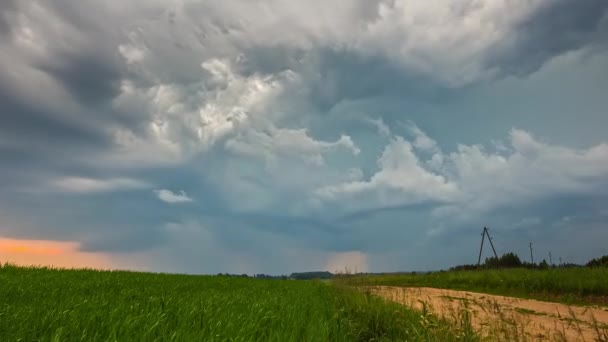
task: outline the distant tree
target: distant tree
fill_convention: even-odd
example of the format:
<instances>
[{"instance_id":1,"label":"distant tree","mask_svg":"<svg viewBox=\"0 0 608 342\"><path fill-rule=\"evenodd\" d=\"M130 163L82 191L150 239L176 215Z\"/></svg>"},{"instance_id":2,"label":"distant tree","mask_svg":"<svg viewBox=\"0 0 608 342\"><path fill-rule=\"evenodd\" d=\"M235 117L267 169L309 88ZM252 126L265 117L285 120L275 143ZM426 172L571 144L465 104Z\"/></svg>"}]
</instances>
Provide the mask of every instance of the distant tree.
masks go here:
<instances>
[{"instance_id":1,"label":"distant tree","mask_svg":"<svg viewBox=\"0 0 608 342\"><path fill-rule=\"evenodd\" d=\"M484 267L487 268L511 268L522 267L523 264L517 255L511 252L510 252L498 257L485 258Z\"/></svg>"},{"instance_id":2,"label":"distant tree","mask_svg":"<svg viewBox=\"0 0 608 342\"><path fill-rule=\"evenodd\" d=\"M608 267L608 255L605 255L599 258L595 258L589 261L586 265L586 266L591 267Z\"/></svg>"}]
</instances>

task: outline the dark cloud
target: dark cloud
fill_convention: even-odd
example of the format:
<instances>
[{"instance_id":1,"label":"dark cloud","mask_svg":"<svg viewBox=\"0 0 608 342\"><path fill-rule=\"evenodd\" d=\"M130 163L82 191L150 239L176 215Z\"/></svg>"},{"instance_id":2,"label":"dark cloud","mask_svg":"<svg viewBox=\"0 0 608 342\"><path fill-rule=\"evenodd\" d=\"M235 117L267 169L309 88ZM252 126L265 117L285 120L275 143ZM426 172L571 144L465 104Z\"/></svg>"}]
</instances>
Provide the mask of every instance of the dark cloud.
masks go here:
<instances>
[{"instance_id":1,"label":"dark cloud","mask_svg":"<svg viewBox=\"0 0 608 342\"><path fill-rule=\"evenodd\" d=\"M518 221L522 218L531 217L538 217L543 224L543 229L536 230L533 234L546 234L552 230L551 223L556 222L565 217L592 217L596 215L598 210L604 207L608 202L608 196L601 194L585 194L563 193L531 201L513 204L507 207L499 207L479 217L479 224L485 221L489 224L494 221L495 229L505 231L515 231L517 234L531 231L523 226L519 227L513 220Z\"/></svg>"},{"instance_id":2,"label":"dark cloud","mask_svg":"<svg viewBox=\"0 0 608 342\"><path fill-rule=\"evenodd\" d=\"M43 178L58 173L75 172L81 164L91 162L91 157L95 156L111 147L113 142L104 127L87 123L87 120L73 120L72 116L61 113L42 104L30 102L23 94L16 93L10 83L6 83L0 80L0 162L3 166L0 178L0 184L3 188L23 186L30 186L39 182ZM99 121L94 117L98 116L95 111L78 113L82 116L92 115L91 122Z\"/></svg>"},{"instance_id":3,"label":"dark cloud","mask_svg":"<svg viewBox=\"0 0 608 342\"><path fill-rule=\"evenodd\" d=\"M352 214L349 214L338 219L343 223L355 222L359 220L363 220L372 218L377 216L381 216L387 213L400 213L402 214L410 212L429 212L433 209L438 207L438 203L430 203L418 203L411 205L405 205L385 207L374 209L364 209Z\"/></svg>"},{"instance_id":4,"label":"dark cloud","mask_svg":"<svg viewBox=\"0 0 608 342\"><path fill-rule=\"evenodd\" d=\"M93 251L115 251L144 250L161 244L165 237L162 228L165 222L171 222L177 214L154 198L150 189L131 191L116 191L111 193L83 194L74 194L57 192L42 184L31 183L26 191L0 193L0 209L6 210L8 217L20 222L30 222L30 226L22 227L0 226L0 235L19 238L37 238L55 240L67 240L83 242L82 250ZM36 179L35 172L28 180Z\"/></svg>"},{"instance_id":5,"label":"dark cloud","mask_svg":"<svg viewBox=\"0 0 608 342\"><path fill-rule=\"evenodd\" d=\"M287 70L291 70L306 77L310 91L310 101L316 104L320 112L326 112L339 102L357 99L358 100L380 96L389 97L437 97L442 87L429 80L421 74L406 70L400 65L380 55L364 56L354 51L337 47L320 47L310 50L281 45L274 46L257 46L244 50L243 56L237 65L240 74L247 76L257 73L272 75Z\"/></svg>"},{"instance_id":6,"label":"dark cloud","mask_svg":"<svg viewBox=\"0 0 608 342\"><path fill-rule=\"evenodd\" d=\"M70 54L60 53L40 63L37 67L49 74L66 87L75 98L86 104L94 104L99 102L111 100L115 96L119 94L120 88L120 81L122 74L121 69L115 64L110 63L110 61L104 60L104 56L95 55L92 51L85 51L81 54Z\"/></svg>"},{"instance_id":7,"label":"dark cloud","mask_svg":"<svg viewBox=\"0 0 608 342\"><path fill-rule=\"evenodd\" d=\"M2 62L6 77L0 77L0 159L8 161L6 168L31 170L36 169L52 173L58 169L65 171L112 147L109 124L118 117L106 103L119 93L119 83L124 71L114 47L110 48L114 43L102 32L89 29L96 20L88 20L88 26L73 26L62 16L56 17L54 12L48 10L51 5L44 3L38 5L48 22L38 20L28 23L34 35L48 43L44 48L34 51L13 41L7 41L2 47L6 54ZM3 1L0 5L0 25L9 23L2 18L22 16L30 21L36 16L29 12L32 8L14 1ZM76 101L63 104L59 98L51 98L48 94L58 94L57 89L49 89L49 93L39 95L52 103L46 103L38 98L36 92L45 92L47 86L53 87L53 83L44 81L48 80L34 68L47 74L72 95ZM73 38L86 32L91 33L88 39L81 40ZM47 29L48 25L60 19L62 24L51 25L54 29ZM0 179L1 183L10 182L10 179ZM95 16L89 9L87 17ZM80 24L85 25L86 19ZM78 108L78 102L83 106Z\"/></svg>"},{"instance_id":8,"label":"dark cloud","mask_svg":"<svg viewBox=\"0 0 608 342\"><path fill-rule=\"evenodd\" d=\"M0 126L0 131L2 135L1 141L19 141L23 143L27 146L30 143L38 143L40 147L46 147L60 145L76 144L97 145L107 143L107 137L98 130L82 126L77 123L53 114L51 110L47 108L39 108L18 97L18 94L14 94L8 91L0 83L0 118L3 122Z\"/></svg>"},{"instance_id":9,"label":"dark cloud","mask_svg":"<svg viewBox=\"0 0 608 342\"><path fill-rule=\"evenodd\" d=\"M598 40L599 25L608 13L608 2L604 0L582 0L578 1L562 0L545 2L539 9L519 23L510 37L498 44L487 58L486 63L488 67L498 69L501 73L522 76L535 72L546 62L555 56L593 44Z\"/></svg>"},{"instance_id":10,"label":"dark cloud","mask_svg":"<svg viewBox=\"0 0 608 342\"><path fill-rule=\"evenodd\" d=\"M17 0L4 0L0 5L0 35L6 34L12 32L12 25L10 21L15 14L17 9Z\"/></svg>"},{"instance_id":11,"label":"dark cloud","mask_svg":"<svg viewBox=\"0 0 608 342\"><path fill-rule=\"evenodd\" d=\"M110 99L119 92L119 82L125 71L117 49L121 31L115 24L119 24L117 18L112 18L103 5L92 9L90 5L49 3L32 1L26 5L19 6L16 1L2 1L0 9L0 31L10 29L10 19L23 17L23 30L32 34L36 45L41 45L34 49L24 46L16 41L9 42L3 48L15 59L14 63L26 67L32 67L45 72L62 84L77 100L88 104ZM44 14L44 21L37 17ZM103 16L109 20L100 20Z\"/></svg>"},{"instance_id":12,"label":"dark cloud","mask_svg":"<svg viewBox=\"0 0 608 342\"><path fill-rule=\"evenodd\" d=\"M319 66L318 77L312 85L311 101L318 104L320 111L325 112L329 110L338 103L342 101L367 99L378 97L391 97L403 100L410 98L424 99L428 101L439 100L441 94L445 92L445 88L424 76L413 71L408 71L394 62L380 56L365 56L345 50L329 49L322 49L317 56Z\"/></svg>"},{"instance_id":13,"label":"dark cloud","mask_svg":"<svg viewBox=\"0 0 608 342\"><path fill-rule=\"evenodd\" d=\"M83 251L118 253L166 250L170 261L154 260L153 268L187 272L231 269L234 253L250 257L256 270L290 270L290 253L277 251L291 248L313 252L358 251L379 255L403 252L403 259L392 260L391 269L440 267L469 261L478 243L480 228L488 224L504 252L551 231L551 224L569 215L588 225L602 223L606 217L597 218L596 206L605 206L607 199L568 194L481 213L464 223L434 217L433 212L441 203L427 203L387 208L362 209L354 201L352 215L336 218L349 203L326 204L317 217L297 215L290 211L315 189L299 187L295 176L280 184L263 162L226 154L222 139L204 153L190 155L176 167L131 165L122 169L112 164L113 140L110 134L118 127L152 143L173 143L180 148L186 133L177 134L175 140L160 142L150 132L150 122L157 117L181 120L181 113L199 113L206 103L217 104L200 93L213 91L200 64L214 58L228 58L239 77L259 74L272 76L290 68L302 79L295 90L286 86L279 99L286 113L275 126L306 129L313 138L332 142L347 133L362 151L357 157L328 155L311 179L328 170L346 173L351 166L363 171L367 180L377 169L377 161L388 141L378 135L368 118L382 118L395 134L404 134L397 121L412 120L442 142L476 144L500 137L515 124L512 103L524 103L525 92L509 98L501 88L494 97L481 95L477 89L451 89L430 73L452 70L452 62L429 62L431 71L416 70L416 63L405 63L381 48L383 44L353 48L349 37L345 42L306 37L307 33L287 26L285 34L303 34L302 44L269 37L247 37L247 20L214 17L204 4L186 4L182 12L170 12L161 6L134 3L127 11L118 2L93 6L89 3L39 2L47 19L29 22L36 37L50 44L36 51L7 40L2 67L7 70L15 65L40 69L65 88L77 102L64 106L33 101L35 91L26 89L35 79L12 85L10 78L0 79L0 194L0 236L81 241ZM554 56L594 43L608 4L603 0L559 1L546 2L538 11L521 21L505 44L496 47L485 63L505 74L525 75L536 70ZM129 191L60 193L48 190L53 180L74 176L102 180L114 177L141 180L160 189L183 190L196 201L184 206L170 206L155 197L152 188ZM148 91L160 83L180 90L174 101L181 108L173 113L158 113ZM355 30L380 18L378 1L361 1L356 10L359 22L345 29ZM0 2L0 34L11 33L12 21L21 4L10 0ZM129 80L145 96L126 99L117 109L112 105L123 79ZM217 93L228 105L217 107L217 116L240 105L244 91L236 86L233 92ZM127 66L120 56L119 45L141 49L143 58ZM533 108L541 124L556 128L555 112ZM298 166L277 159L278 172L289 173ZM263 201L266 196L273 205L248 208L249 202ZM464 2L458 13L470 13L473 2ZM197 125L198 116L191 120L184 114L182 125ZM458 101L464 94L472 98L469 108ZM559 230L562 237L580 227L573 223L571 228ZM534 102L550 103L551 97L535 97ZM556 248L568 242L555 240L550 244ZM586 116L594 126L602 119ZM101 155L107 163L90 163ZM251 28L274 23L254 22ZM394 49L405 48L397 38ZM226 163L229 158L239 159L239 163ZM594 235L581 230L581 238ZM455 57L456 70L462 61ZM587 100L586 94L573 96Z\"/></svg>"},{"instance_id":14,"label":"dark cloud","mask_svg":"<svg viewBox=\"0 0 608 342\"><path fill-rule=\"evenodd\" d=\"M103 233L105 227L98 227L95 232L83 240L79 249L86 252L126 253L134 253L165 245L170 236L165 228L157 226L153 226L143 227L139 221L135 226L121 226L120 229L112 229Z\"/></svg>"}]
</instances>

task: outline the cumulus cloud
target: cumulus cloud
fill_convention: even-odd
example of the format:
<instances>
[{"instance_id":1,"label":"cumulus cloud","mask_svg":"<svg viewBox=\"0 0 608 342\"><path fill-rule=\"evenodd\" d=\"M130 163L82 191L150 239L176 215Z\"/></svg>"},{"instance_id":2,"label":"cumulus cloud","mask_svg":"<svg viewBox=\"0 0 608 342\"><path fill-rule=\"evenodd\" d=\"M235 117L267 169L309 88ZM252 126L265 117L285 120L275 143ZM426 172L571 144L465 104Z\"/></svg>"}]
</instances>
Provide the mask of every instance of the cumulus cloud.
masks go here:
<instances>
[{"instance_id":1,"label":"cumulus cloud","mask_svg":"<svg viewBox=\"0 0 608 342\"><path fill-rule=\"evenodd\" d=\"M208 150L215 142L229 134L238 131L244 126L254 125L261 120L260 116L267 116L270 104L281 92L285 84L294 80L296 76L288 71L274 76L266 76L258 74L243 76L234 71L229 61L210 58L202 63L202 69L209 75L206 79L202 74L199 82L187 84L158 84L150 87L140 88L129 82L125 83L120 94L114 101L115 106L125 112L131 109L143 111L150 117L144 128L148 143L138 144L137 135L132 139L121 138L133 134L131 130L116 131L115 141L125 154L131 151L135 154L150 143L159 145L164 150L185 157L197 152Z\"/></svg>"},{"instance_id":2,"label":"cumulus cloud","mask_svg":"<svg viewBox=\"0 0 608 342\"><path fill-rule=\"evenodd\" d=\"M512 203L533 201L540 198L562 194L596 194L598 189L605 185L608 174L608 146L604 143L585 149L578 150L541 142L536 139L528 132L518 129L513 129L510 134L511 151L505 155L488 152L481 146L459 146L458 151L449 154L447 168L451 178L458 182L461 188L467 190L461 194L460 202L455 210L460 211L464 208L475 210L487 210Z\"/></svg>"},{"instance_id":3,"label":"cumulus cloud","mask_svg":"<svg viewBox=\"0 0 608 342\"><path fill-rule=\"evenodd\" d=\"M163 189L154 190L154 192L160 200L170 204L183 203L191 202L194 200L186 194L183 190L177 193L172 192L171 190Z\"/></svg>"},{"instance_id":4,"label":"cumulus cloud","mask_svg":"<svg viewBox=\"0 0 608 342\"><path fill-rule=\"evenodd\" d=\"M1 20L9 39L3 39L0 60L11 67L4 69L0 86L19 101L5 110L31 113L28 117L19 116L11 125L41 130L52 136L82 136L103 145L103 162L127 165L178 163L198 152L205 151L228 135L239 133L243 127L261 132L268 126L259 122L267 119L277 127L296 131L306 127L296 108L308 111L313 102L328 100L332 105L350 97L370 96L377 87L381 93L389 92L386 77L398 75L410 81L408 87L458 86L486 79L500 73L523 74L514 67L517 61L528 72L536 70L553 57L595 43L607 6L599 0L585 0L582 6L572 6L563 1L549 2L539 0L514 4L508 1L455 2L441 5L422 1L378 1L312 2L292 6L274 0L267 3L216 3L192 2L169 4L158 2L138 1L128 6L114 0L99 4L60 5L34 1L26 3L6 2L3 13L16 13L17 20ZM355 66L370 66L369 74L377 78L364 82L352 77L353 71L339 65ZM546 37L556 22L563 33ZM319 17L318 6L323 6L325 15ZM26 144L18 135L10 138ZM113 19L109 26L101 17ZM528 53L532 45L537 53ZM568 12L568 19L558 14ZM8 127L6 135L15 129ZM45 90L36 89L38 83Z\"/></svg>"},{"instance_id":5,"label":"cumulus cloud","mask_svg":"<svg viewBox=\"0 0 608 342\"><path fill-rule=\"evenodd\" d=\"M414 151L412 145L401 137L396 137L387 146L378 160L378 171L368 180L344 183L336 186L329 186L317 190L316 194L322 198L337 200L352 197L358 197L374 206L384 207L398 205L418 203L428 201L448 201L456 195L458 190L455 184L449 182L444 176L430 172L424 168Z\"/></svg>"},{"instance_id":6,"label":"cumulus cloud","mask_svg":"<svg viewBox=\"0 0 608 342\"><path fill-rule=\"evenodd\" d=\"M594 194L606 184L608 176L608 145L600 144L586 149L578 150L539 141L528 132L520 129L513 129L510 134L510 150L492 152L480 145L459 145L456 152L446 153L439 150L433 140L416 127L413 144L398 136L392 139L378 160L378 170L367 180L348 182L316 189L314 194L325 201L342 201L347 211L414 204L432 201L438 204L435 214L446 217L469 217L501 207L528 202L561 194ZM428 151L430 146L434 152L428 164L416 153L414 147L417 141L423 151Z\"/></svg>"},{"instance_id":7,"label":"cumulus cloud","mask_svg":"<svg viewBox=\"0 0 608 342\"><path fill-rule=\"evenodd\" d=\"M226 148L230 151L244 155L259 157L265 160L270 164L275 164L277 158L282 158L294 156L311 164L320 165L324 165L324 154L341 148L355 155L360 154L360 149L355 145L350 136L343 135L337 140L333 142L318 141L308 135L305 129L278 129L270 124L265 131L250 130L243 132L226 142Z\"/></svg>"},{"instance_id":8,"label":"cumulus cloud","mask_svg":"<svg viewBox=\"0 0 608 342\"><path fill-rule=\"evenodd\" d=\"M315 9L321 4L317 1L307 2L293 6L274 1L272 15L265 10L265 5L256 3L235 5L214 5L198 6L194 4L176 9L174 16L176 23L190 22L202 13L212 18L222 18L220 27L232 37L235 45L254 45L266 47L285 46L295 50L306 50L316 47L343 47L364 56L382 55L405 68L430 77L449 85L459 85L486 78L495 74L492 69L512 62L494 55L494 50L501 49L504 55L518 56L537 67L554 55L579 48L591 40L605 11L605 4L597 0L586 1L585 6L569 6L566 1L556 3L539 0L514 4L508 1L470 1L435 4L424 1L398 1L356 1L345 4L338 2L323 2L326 14L320 17ZM198 39L207 44L213 45L218 44L217 30L209 30L209 25L202 25ZM543 36L557 23L569 35L576 34L577 39L570 39L561 35L553 35L549 46ZM538 53L532 56L523 52L522 45L536 44ZM562 21L556 13L563 13L565 9L574 19ZM528 38L526 30L532 23L535 35Z\"/></svg>"}]
</instances>

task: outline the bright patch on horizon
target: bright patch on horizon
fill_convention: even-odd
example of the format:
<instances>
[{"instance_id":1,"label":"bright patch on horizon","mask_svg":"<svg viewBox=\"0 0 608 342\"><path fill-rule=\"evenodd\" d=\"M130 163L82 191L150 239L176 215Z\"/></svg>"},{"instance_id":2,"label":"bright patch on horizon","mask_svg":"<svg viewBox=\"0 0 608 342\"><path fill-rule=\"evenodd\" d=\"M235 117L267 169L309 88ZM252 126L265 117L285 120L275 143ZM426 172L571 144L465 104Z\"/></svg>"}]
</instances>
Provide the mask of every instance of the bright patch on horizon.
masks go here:
<instances>
[{"instance_id":1,"label":"bright patch on horizon","mask_svg":"<svg viewBox=\"0 0 608 342\"><path fill-rule=\"evenodd\" d=\"M73 241L57 241L37 240L15 239L4 238L0 237L0 262L4 263L8 262L24 266L48 266L64 268L96 268L105 269L110 268L110 261L108 256L102 253L96 253L80 251L80 243Z\"/></svg>"},{"instance_id":2,"label":"bright patch on horizon","mask_svg":"<svg viewBox=\"0 0 608 342\"><path fill-rule=\"evenodd\" d=\"M359 251L351 251L347 252L333 253L327 261L325 266L325 270L335 273L346 273L348 274L353 273L368 272L368 258L366 254Z\"/></svg>"}]
</instances>

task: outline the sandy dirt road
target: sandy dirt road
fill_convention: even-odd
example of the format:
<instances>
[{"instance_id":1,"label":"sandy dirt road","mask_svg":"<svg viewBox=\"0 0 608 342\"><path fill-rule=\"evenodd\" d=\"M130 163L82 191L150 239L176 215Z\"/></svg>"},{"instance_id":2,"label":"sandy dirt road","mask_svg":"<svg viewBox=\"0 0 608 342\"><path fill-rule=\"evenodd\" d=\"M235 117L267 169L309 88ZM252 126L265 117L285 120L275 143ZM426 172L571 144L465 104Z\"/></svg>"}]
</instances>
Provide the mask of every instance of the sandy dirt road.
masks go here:
<instances>
[{"instance_id":1,"label":"sandy dirt road","mask_svg":"<svg viewBox=\"0 0 608 342\"><path fill-rule=\"evenodd\" d=\"M474 329L491 340L502 341L608 341L608 308L569 306L563 304L461 291L430 288L415 288L387 287L383 286L365 288L371 293L392 301L407 305L420 310L425 310L460 325L465 318L464 311L468 311L468 316Z\"/></svg>"}]
</instances>

